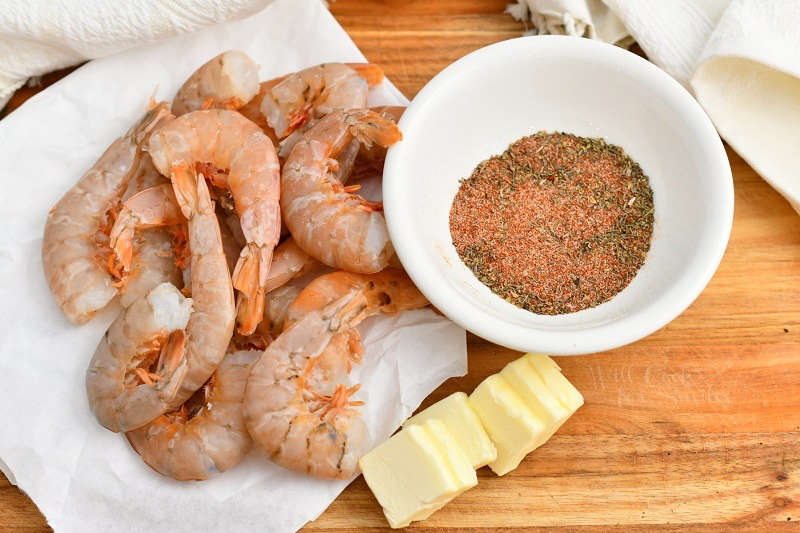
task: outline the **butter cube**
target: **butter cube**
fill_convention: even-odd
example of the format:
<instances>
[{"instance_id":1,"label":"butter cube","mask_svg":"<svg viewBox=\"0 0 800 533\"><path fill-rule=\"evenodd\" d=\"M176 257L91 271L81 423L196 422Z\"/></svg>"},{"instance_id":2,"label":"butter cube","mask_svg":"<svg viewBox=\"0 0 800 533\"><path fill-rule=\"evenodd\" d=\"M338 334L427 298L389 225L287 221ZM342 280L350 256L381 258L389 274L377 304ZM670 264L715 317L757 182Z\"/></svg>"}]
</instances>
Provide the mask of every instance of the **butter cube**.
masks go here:
<instances>
[{"instance_id":1,"label":"butter cube","mask_svg":"<svg viewBox=\"0 0 800 533\"><path fill-rule=\"evenodd\" d=\"M547 426L528 406L502 375L494 374L483 381L469 397L469 403L480 419L497 449L497 459L489 463L490 468L499 475L503 475L517 467L525 455L543 443L547 438Z\"/></svg>"},{"instance_id":2,"label":"butter cube","mask_svg":"<svg viewBox=\"0 0 800 533\"><path fill-rule=\"evenodd\" d=\"M547 427L547 439L574 413L574 411L583 404L583 399L579 392L564 378L556 364L549 357L536 354L529 354L506 365L500 373L504 377L525 403Z\"/></svg>"},{"instance_id":3,"label":"butter cube","mask_svg":"<svg viewBox=\"0 0 800 533\"><path fill-rule=\"evenodd\" d=\"M359 465L367 483L381 505L391 528L405 527L412 521L424 519L461 493L477 484L477 477L468 458L444 424L438 420L430 420L405 428L361 458Z\"/></svg>"},{"instance_id":4,"label":"butter cube","mask_svg":"<svg viewBox=\"0 0 800 533\"><path fill-rule=\"evenodd\" d=\"M477 415L470 406L467 395L462 392L456 392L430 406L407 420L404 424L404 427L423 423L429 420L437 419L442 422L469 459L473 468L477 469L494 461L497 457L497 450L491 441Z\"/></svg>"},{"instance_id":5,"label":"butter cube","mask_svg":"<svg viewBox=\"0 0 800 533\"><path fill-rule=\"evenodd\" d=\"M537 372L542 378L547 387L556 395L561 403L568 411L571 416L585 401L580 393L561 373L560 367L549 357L545 355L528 353L524 358L535 368Z\"/></svg>"},{"instance_id":6,"label":"butter cube","mask_svg":"<svg viewBox=\"0 0 800 533\"><path fill-rule=\"evenodd\" d=\"M552 435L583 403L583 397L561 373L557 364L548 356L537 354L529 354L510 363L499 373L489 377L476 388L468 400L478 416L498 450L497 460L488 464L498 475L502 475L517 467L522 458L549 439Z\"/></svg>"}]
</instances>

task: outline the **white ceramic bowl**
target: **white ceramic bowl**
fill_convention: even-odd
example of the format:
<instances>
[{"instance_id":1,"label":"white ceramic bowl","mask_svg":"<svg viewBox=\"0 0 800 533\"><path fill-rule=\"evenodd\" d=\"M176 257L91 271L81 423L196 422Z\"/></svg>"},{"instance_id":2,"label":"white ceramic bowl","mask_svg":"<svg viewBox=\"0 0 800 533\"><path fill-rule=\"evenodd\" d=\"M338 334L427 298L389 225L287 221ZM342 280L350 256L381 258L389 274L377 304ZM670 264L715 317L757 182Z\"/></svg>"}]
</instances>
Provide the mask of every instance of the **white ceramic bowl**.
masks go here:
<instances>
[{"instance_id":1,"label":"white ceramic bowl","mask_svg":"<svg viewBox=\"0 0 800 533\"><path fill-rule=\"evenodd\" d=\"M511 39L473 52L443 70L420 91L399 122L404 139L389 150L384 171L383 195L387 224L400 261L430 302L458 324L487 340L518 350L567 355L602 351L633 342L661 328L688 307L708 283L722 258L730 232L733 213L733 187L729 163L719 137L702 109L683 87L651 63L617 47L585 39L555 36ZM468 176L479 161L503 152L512 141L540 130L563 131L587 137L600 137L623 148L649 175L655 203L655 224L651 248L644 264L629 286L609 301L589 310L554 316L536 315L506 302L480 283L458 257L449 232L449 211L461 178Z\"/></svg>"}]
</instances>

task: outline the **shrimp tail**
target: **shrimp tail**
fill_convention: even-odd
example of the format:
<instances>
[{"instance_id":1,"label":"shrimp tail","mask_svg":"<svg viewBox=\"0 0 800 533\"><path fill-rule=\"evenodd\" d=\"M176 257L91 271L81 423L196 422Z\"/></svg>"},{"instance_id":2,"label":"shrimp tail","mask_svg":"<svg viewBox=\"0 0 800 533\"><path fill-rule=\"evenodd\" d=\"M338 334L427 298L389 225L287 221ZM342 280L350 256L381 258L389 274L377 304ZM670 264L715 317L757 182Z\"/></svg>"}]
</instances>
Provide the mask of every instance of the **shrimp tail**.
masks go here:
<instances>
[{"instance_id":1,"label":"shrimp tail","mask_svg":"<svg viewBox=\"0 0 800 533\"><path fill-rule=\"evenodd\" d=\"M182 213L188 220L196 212L197 208L198 194L197 195L198 182L203 180L198 180L193 168L189 166L186 162L182 161L172 166L171 171L171 180L176 199Z\"/></svg>"},{"instance_id":2,"label":"shrimp tail","mask_svg":"<svg viewBox=\"0 0 800 533\"><path fill-rule=\"evenodd\" d=\"M369 87L373 87L381 83L384 78L384 73L380 66L370 63L346 63L347 66L351 68L362 78L366 81Z\"/></svg>"},{"instance_id":3,"label":"shrimp tail","mask_svg":"<svg viewBox=\"0 0 800 533\"><path fill-rule=\"evenodd\" d=\"M180 363L184 358L185 353L186 335L184 330L175 330L170 335L160 352L157 365L159 369L165 369L171 373L177 370Z\"/></svg>"},{"instance_id":4,"label":"shrimp tail","mask_svg":"<svg viewBox=\"0 0 800 533\"><path fill-rule=\"evenodd\" d=\"M194 179L192 182L193 197L191 200L191 205L196 209L192 213L196 212L205 215L210 215L214 214L215 204L211 198L207 183L206 183L205 179Z\"/></svg>"},{"instance_id":5,"label":"shrimp tail","mask_svg":"<svg viewBox=\"0 0 800 533\"><path fill-rule=\"evenodd\" d=\"M345 120L350 129L351 134L360 142L365 146L369 148L376 144L384 147L388 147L402 139L402 134L394 121L374 111L366 109L358 109L346 112Z\"/></svg>"},{"instance_id":6,"label":"shrimp tail","mask_svg":"<svg viewBox=\"0 0 800 533\"><path fill-rule=\"evenodd\" d=\"M117 259L126 271L130 270L133 260L133 242L135 223L133 220L133 215L128 211L122 211L115 221L109 236L109 243Z\"/></svg>"},{"instance_id":7,"label":"shrimp tail","mask_svg":"<svg viewBox=\"0 0 800 533\"><path fill-rule=\"evenodd\" d=\"M240 300L237 314L238 328L239 333L246 336L252 334L263 317L265 302L265 288L273 254L272 246L260 247L252 242L243 248L232 276L233 285L242 295Z\"/></svg>"}]
</instances>

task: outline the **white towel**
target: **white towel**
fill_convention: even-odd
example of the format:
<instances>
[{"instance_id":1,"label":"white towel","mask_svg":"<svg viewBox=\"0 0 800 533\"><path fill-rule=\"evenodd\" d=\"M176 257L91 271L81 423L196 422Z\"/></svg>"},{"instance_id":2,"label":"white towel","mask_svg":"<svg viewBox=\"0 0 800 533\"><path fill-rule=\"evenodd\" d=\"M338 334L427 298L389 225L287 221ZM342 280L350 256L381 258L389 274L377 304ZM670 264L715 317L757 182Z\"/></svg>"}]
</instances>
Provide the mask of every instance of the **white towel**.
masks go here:
<instances>
[{"instance_id":1,"label":"white towel","mask_svg":"<svg viewBox=\"0 0 800 533\"><path fill-rule=\"evenodd\" d=\"M531 22L532 26L526 33L531 34L561 34L592 38L614 43L629 44L628 32L620 19L599 0L518 0L517 4L510 4L505 10L518 20Z\"/></svg>"},{"instance_id":2,"label":"white towel","mask_svg":"<svg viewBox=\"0 0 800 533\"><path fill-rule=\"evenodd\" d=\"M618 42L624 39L617 33L608 33L605 28L614 27L614 17L639 44L651 60L691 90L711 118L721 136L800 213L800 170L795 160L795 153L800 145L800 1L795 0L601 0L533 0L519 0L507 10L517 17L527 17L537 33L558 33Z\"/></svg>"},{"instance_id":3,"label":"white towel","mask_svg":"<svg viewBox=\"0 0 800 533\"><path fill-rule=\"evenodd\" d=\"M698 100L711 117L720 135L768 182L790 202L796 211L800 212L800 165L797 160L800 147L800 2L796 0L773 0L769 2L734 0L724 13L701 53L696 70L690 81Z\"/></svg>"},{"instance_id":4,"label":"white towel","mask_svg":"<svg viewBox=\"0 0 800 533\"><path fill-rule=\"evenodd\" d=\"M0 110L7 103L14 91L24 84L28 78L79 63L85 60L106 56L146 43L152 42L221 22L243 18L260 10L272 0L129 0L119 1L97 0L3 0L0 10Z\"/></svg>"}]
</instances>

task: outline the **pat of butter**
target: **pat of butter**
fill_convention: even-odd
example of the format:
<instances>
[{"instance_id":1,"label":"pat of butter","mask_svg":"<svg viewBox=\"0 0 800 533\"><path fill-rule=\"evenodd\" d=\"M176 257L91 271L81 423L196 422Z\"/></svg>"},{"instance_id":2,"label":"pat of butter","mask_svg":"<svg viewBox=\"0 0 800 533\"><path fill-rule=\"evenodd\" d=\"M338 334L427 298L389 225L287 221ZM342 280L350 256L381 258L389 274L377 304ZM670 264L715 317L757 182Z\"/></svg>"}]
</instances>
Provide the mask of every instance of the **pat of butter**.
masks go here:
<instances>
[{"instance_id":1,"label":"pat of butter","mask_svg":"<svg viewBox=\"0 0 800 533\"><path fill-rule=\"evenodd\" d=\"M467 395L462 392L456 392L430 406L407 420L404 424L404 427L423 423L429 420L436 419L442 422L469 459L473 468L477 469L497 459L497 451L490 439L478 417L469 404Z\"/></svg>"},{"instance_id":2,"label":"pat of butter","mask_svg":"<svg viewBox=\"0 0 800 533\"><path fill-rule=\"evenodd\" d=\"M547 426L547 439L583 404L583 398L570 382L563 376L555 362L547 356L536 354L529 354L508 364L500 373L507 381L522 399L526 405Z\"/></svg>"},{"instance_id":3,"label":"pat of butter","mask_svg":"<svg viewBox=\"0 0 800 533\"><path fill-rule=\"evenodd\" d=\"M497 449L497 459L489 463L490 468L499 475L503 475L517 467L525 455L543 443L547 437L547 428L544 422L528 407L520 396L502 375L495 374L482 381L469 397L469 403L480 419Z\"/></svg>"},{"instance_id":4,"label":"pat of butter","mask_svg":"<svg viewBox=\"0 0 800 533\"><path fill-rule=\"evenodd\" d=\"M489 377L476 388L468 400L478 416L498 450L497 460L488 464L498 475L502 475L517 467L523 457L548 440L552 435L583 403L583 397L571 383L562 375L558 366L550 357L538 354L529 354L510 363L499 373Z\"/></svg>"},{"instance_id":5,"label":"pat of butter","mask_svg":"<svg viewBox=\"0 0 800 533\"><path fill-rule=\"evenodd\" d=\"M405 527L412 521L425 519L448 502L467 489L477 485L477 476L467 457L443 423L438 420L429 420L405 428L361 458L359 465L367 483L381 505L391 528Z\"/></svg>"},{"instance_id":6,"label":"pat of butter","mask_svg":"<svg viewBox=\"0 0 800 533\"><path fill-rule=\"evenodd\" d=\"M529 353L524 357L536 370L543 380L546 385L568 411L570 416L585 402L580 392L561 374L561 368L549 357L545 355Z\"/></svg>"}]
</instances>

